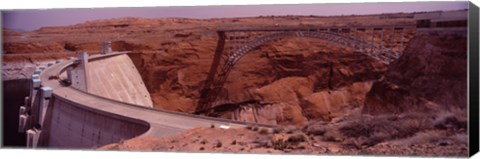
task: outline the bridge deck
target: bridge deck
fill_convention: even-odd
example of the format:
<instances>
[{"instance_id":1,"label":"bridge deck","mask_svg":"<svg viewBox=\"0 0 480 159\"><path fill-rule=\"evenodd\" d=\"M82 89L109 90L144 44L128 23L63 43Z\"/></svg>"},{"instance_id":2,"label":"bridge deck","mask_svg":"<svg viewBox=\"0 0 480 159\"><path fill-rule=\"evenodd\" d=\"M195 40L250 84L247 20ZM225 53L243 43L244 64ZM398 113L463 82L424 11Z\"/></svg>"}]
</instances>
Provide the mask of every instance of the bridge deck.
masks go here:
<instances>
[{"instance_id":1,"label":"bridge deck","mask_svg":"<svg viewBox=\"0 0 480 159\"><path fill-rule=\"evenodd\" d=\"M225 32L236 32L265 31L297 31L302 30L323 29L356 29L377 28L400 28L404 29L411 28L415 28L417 27L413 24L409 25L410 24L407 24L403 25L369 25L349 26L311 26L297 27L281 26L275 27L271 27L257 28L259 27L253 28L247 27L243 28L225 29L219 29L216 31Z\"/></svg>"}]
</instances>

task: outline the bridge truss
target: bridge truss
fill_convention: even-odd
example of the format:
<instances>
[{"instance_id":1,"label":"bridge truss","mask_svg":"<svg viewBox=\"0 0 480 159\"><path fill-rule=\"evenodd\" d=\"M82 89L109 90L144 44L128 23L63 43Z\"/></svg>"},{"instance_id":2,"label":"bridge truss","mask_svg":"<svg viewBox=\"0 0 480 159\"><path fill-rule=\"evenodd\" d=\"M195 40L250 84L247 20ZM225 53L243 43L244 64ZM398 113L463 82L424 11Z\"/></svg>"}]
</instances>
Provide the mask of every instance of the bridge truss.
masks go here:
<instances>
[{"instance_id":1,"label":"bridge truss","mask_svg":"<svg viewBox=\"0 0 480 159\"><path fill-rule=\"evenodd\" d=\"M415 28L415 26L409 25L393 25L389 26L372 26L340 27L336 26L328 27L288 28L239 29L217 30L218 39L214 57L207 79L201 92L200 98L196 112L202 113L213 108L214 106L220 104L215 102L223 87L231 70L235 65L243 56L257 47L269 41L277 40L290 37L297 37L314 38L326 41L333 44L353 49L357 52L364 54L387 64L399 58L404 48L405 38L405 30Z\"/></svg>"}]
</instances>

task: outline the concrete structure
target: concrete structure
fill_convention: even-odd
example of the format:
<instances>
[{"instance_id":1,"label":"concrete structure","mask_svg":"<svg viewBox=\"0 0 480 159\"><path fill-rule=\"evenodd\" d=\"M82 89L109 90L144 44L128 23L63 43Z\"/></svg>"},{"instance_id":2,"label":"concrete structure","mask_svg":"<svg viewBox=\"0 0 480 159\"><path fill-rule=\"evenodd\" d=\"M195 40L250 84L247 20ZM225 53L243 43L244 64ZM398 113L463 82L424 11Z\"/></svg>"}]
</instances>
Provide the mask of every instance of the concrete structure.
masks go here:
<instances>
[{"instance_id":1,"label":"concrete structure","mask_svg":"<svg viewBox=\"0 0 480 159\"><path fill-rule=\"evenodd\" d=\"M32 148L41 147L64 148L93 148L138 136L151 136L158 137L174 135L195 127L209 127L214 124L218 127L242 127L249 123L223 119L219 119L177 112L150 109L145 105L135 104L136 99L121 101L120 98L116 99L114 94L107 95L99 93L108 89L112 92L120 91L129 87L135 87L144 83L137 83L142 78L132 77L138 75L134 73L133 65L125 53L114 53L109 54L88 57L87 72L91 78L101 78L94 82L93 87L87 81L87 89L98 94L81 90L72 86L66 86L63 81L67 80L67 70L78 67L78 61L71 60L58 63L46 68L39 74L40 78L34 82L31 95L27 98L26 103L21 109L19 126L23 128L20 130L27 134L27 145ZM109 83L117 83L119 87L108 87ZM127 86L126 81L133 81L131 86ZM96 70L100 68L105 70L97 72L90 70ZM94 88L104 84L104 88ZM109 78L118 78L123 80L114 80ZM138 92L142 90L131 90ZM269 125L260 125L267 127Z\"/></svg>"},{"instance_id":2,"label":"concrete structure","mask_svg":"<svg viewBox=\"0 0 480 159\"><path fill-rule=\"evenodd\" d=\"M26 144L27 148L37 148L37 147L39 144L41 132L42 131L34 129L30 129L26 131L27 135L27 141L26 139L27 143Z\"/></svg>"},{"instance_id":3,"label":"concrete structure","mask_svg":"<svg viewBox=\"0 0 480 159\"><path fill-rule=\"evenodd\" d=\"M42 70L38 68L36 68L33 74L39 74Z\"/></svg>"},{"instance_id":4,"label":"concrete structure","mask_svg":"<svg viewBox=\"0 0 480 159\"><path fill-rule=\"evenodd\" d=\"M468 10L460 10L456 11L452 11L444 12L443 11L424 13L417 14L413 17L417 22L417 27L420 28L426 28L447 27L465 27L467 26L468 14Z\"/></svg>"},{"instance_id":5,"label":"concrete structure","mask_svg":"<svg viewBox=\"0 0 480 159\"><path fill-rule=\"evenodd\" d=\"M112 45L111 41L105 41L107 42L103 42L102 45L102 54L107 54L112 53Z\"/></svg>"},{"instance_id":6,"label":"concrete structure","mask_svg":"<svg viewBox=\"0 0 480 159\"><path fill-rule=\"evenodd\" d=\"M39 75L37 74L32 74L31 80L32 79L39 79Z\"/></svg>"},{"instance_id":7,"label":"concrete structure","mask_svg":"<svg viewBox=\"0 0 480 159\"><path fill-rule=\"evenodd\" d=\"M88 53L86 52L79 52L78 54L77 52L78 59L73 67L70 67L67 71L68 79L71 81L72 87L79 89L83 91L87 91L88 93L88 89L87 85L89 77L88 78L89 74L87 74L88 70Z\"/></svg>"},{"instance_id":8,"label":"concrete structure","mask_svg":"<svg viewBox=\"0 0 480 159\"><path fill-rule=\"evenodd\" d=\"M44 126L44 121L46 117L46 112L48 108L51 97L53 91L52 88L48 87L42 87L40 90L40 101L38 109L38 124L40 127Z\"/></svg>"}]
</instances>

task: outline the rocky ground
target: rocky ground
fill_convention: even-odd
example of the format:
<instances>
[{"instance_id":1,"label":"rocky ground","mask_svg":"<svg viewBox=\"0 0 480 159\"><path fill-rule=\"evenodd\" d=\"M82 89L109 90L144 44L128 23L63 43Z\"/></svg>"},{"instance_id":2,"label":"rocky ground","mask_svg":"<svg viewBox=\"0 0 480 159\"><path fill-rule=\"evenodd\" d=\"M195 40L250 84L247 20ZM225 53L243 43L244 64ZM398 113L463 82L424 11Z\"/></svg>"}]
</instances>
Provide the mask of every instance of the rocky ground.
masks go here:
<instances>
[{"instance_id":1,"label":"rocky ground","mask_svg":"<svg viewBox=\"0 0 480 159\"><path fill-rule=\"evenodd\" d=\"M403 37L408 43L403 44L405 51L400 59L387 65L352 50L315 39L289 38L269 42L255 49L241 59L232 71L224 87L226 92L218 99L234 108L218 112L217 117L250 122L277 125L272 129L260 128L253 125L246 128L236 129L204 128L193 129L176 136L161 138L136 138L105 146L100 149L130 150L218 152L348 154L455 156L467 156L466 109L466 37L452 35L415 36L415 30L407 30ZM411 14L399 14L395 16L384 15L327 17L297 16L208 19L204 20L175 18L157 19L126 18L91 21L66 27L46 27L30 32L19 33L3 28L4 50L2 72L3 80L29 78L35 66L48 61L74 56L74 52L87 51L92 54L99 53L101 41L112 41L113 51L133 51L129 55L139 71L151 95L155 108L191 113L196 109L199 95L212 61L217 39L215 29L224 28L288 26L414 24Z\"/></svg>"},{"instance_id":2,"label":"rocky ground","mask_svg":"<svg viewBox=\"0 0 480 159\"><path fill-rule=\"evenodd\" d=\"M190 130L179 135L163 138L136 138L101 147L99 150L157 151L192 152L215 152L238 153L281 153L304 154L357 155L385 155L390 156L394 155L421 156L465 156L468 152L468 136L466 132L466 121L458 119L450 114L425 119L422 114L406 114L404 115L386 115L382 116L354 115L328 122L320 121L312 121L302 126L294 126L278 127L270 129L251 126L244 128L231 129L213 128L199 128Z\"/></svg>"}]
</instances>

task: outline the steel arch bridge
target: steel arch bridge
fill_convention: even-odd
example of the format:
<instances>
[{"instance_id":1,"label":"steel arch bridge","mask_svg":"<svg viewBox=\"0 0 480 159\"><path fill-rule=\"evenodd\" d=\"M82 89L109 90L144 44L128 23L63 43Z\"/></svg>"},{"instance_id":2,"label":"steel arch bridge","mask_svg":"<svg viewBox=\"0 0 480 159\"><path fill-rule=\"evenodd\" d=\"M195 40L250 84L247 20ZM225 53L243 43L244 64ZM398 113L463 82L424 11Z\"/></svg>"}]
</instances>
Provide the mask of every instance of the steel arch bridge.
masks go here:
<instances>
[{"instance_id":1,"label":"steel arch bridge","mask_svg":"<svg viewBox=\"0 0 480 159\"><path fill-rule=\"evenodd\" d=\"M208 76L203 88L200 93L200 99L195 113L203 113L213 108L220 103L215 103L219 93L221 93L223 86L226 81L231 70L242 57L257 47L267 42L284 38L301 37L319 39L337 45L353 49L357 52L361 53L387 64L399 58L403 50L405 41L404 36L406 29L415 28L413 25L392 25L390 26L372 26L340 27L336 26L328 27L288 28L239 29L217 30L218 39L214 57Z\"/></svg>"}]
</instances>

